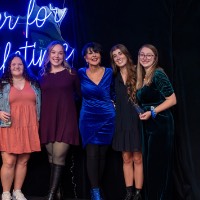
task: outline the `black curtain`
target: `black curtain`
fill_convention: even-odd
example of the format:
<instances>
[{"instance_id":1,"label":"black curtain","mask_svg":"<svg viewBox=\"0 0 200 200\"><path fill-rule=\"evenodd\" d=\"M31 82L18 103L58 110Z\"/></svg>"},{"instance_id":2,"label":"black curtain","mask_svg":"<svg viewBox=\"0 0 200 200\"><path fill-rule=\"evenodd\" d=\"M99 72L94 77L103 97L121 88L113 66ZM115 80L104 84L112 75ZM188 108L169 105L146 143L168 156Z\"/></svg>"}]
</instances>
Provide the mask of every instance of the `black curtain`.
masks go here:
<instances>
[{"instance_id":1,"label":"black curtain","mask_svg":"<svg viewBox=\"0 0 200 200\"><path fill-rule=\"evenodd\" d=\"M96 0L94 6L93 1L87 0L74 1L74 2L84 4L84 9L80 7L78 13L82 13L81 18L84 22L84 26L78 26L74 34L79 38L78 34L84 32L84 39L80 43L82 44L89 41L97 41L103 44L106 52L107 52L106 63L109 63L108 53L112 45L119 43L123 43L128 47L132 54L135 62L137 57L137 52L140 46L145 43L152 43L159 49L159 55L160 65L164 68L173 84L178 101L177 105L173 108L173 112L175 120L175 131L174 178L174 199L187 200L200 200L200 162L199 158L200 148L200 136L199 121L200 103L199 99L200 59L199 53L200 37L200 1L196 0L152 0L134 1L128 0L120 1L110 0L108 1ZM75 19L74 24L78 24L80 19Z\"/></svg>"},{"instance_id":2,"label":"black curtain","mask_svg":"<svg viewBox=\"0 0 200 200\"><path fill-rule=\"evenodd\" d=\"M200 77L200 58L199 54L200 36L200 0L194 0L131 0L75 0L71 1L57 0L52 0L53 5L62 8L63 6L68 8L68 12L61 26L62 37L71 44L70 45L76 49L75 54L74 65L77 69L83 66L84 62L81 56L81 49L86 42L95 41L101 43L104 48L104 55L103 64L110 65L109 56L109 51L112 46L118 43L122 43L126 45L132 54L134 62L137 63L137 53L140 46L146 43L150 43L154 45L158 48L159 54L160 66L164 68L170 79L174 87L178 102L176 106L172 109L175 121L174 170L174 200L200 200L200 160L198 155L200 152L200 140L199 117L200 107L199 103L200 93L199 95L200 87L199 81ZM80 147L73 147L66 160L66 172L64 177L64 181L66 192L66 196L71 197L76 196L84 198L89 196L89 185L85 168L85 151ZM46 151L39 154L33 154L30 164L29 169L24 188L27 193L33 195L42 195L46 192L48 183L48 163L46 157ZM120 199L124 192L124 182L123 178L121 154L110 149L109 151L107 164L104 181L104 190L109 200ZM0 12L5 11L15 14L27 13L24 7L28 1L14 1L8 0L5 2L0 2ZM51 2L47 0L37 0L37 4L43 6ZM28 187L26 183L30 183L33 186ZM42 176L46 181L40 181ZM32 184L29 181L34 180Z\"/></svg>"},{"instance_id":3,"label":"black curtain","mask_svg":"<svg viewBox=\"0 0 200 200\"><path fill-rule=\"evenodd\" d=\"M200 68L199 70L200 62L199 51L200 37L199 39L200 31L200 2L196 0L189 1L185 0L183 1L177 1L176 6L173 24L173 56L175 76L175 84L178 103L176 107L175 120L176 127L175 170L174 176L176 192L176 199L196 200L200 199L200 162L199 158L200 147L199 143L200 139L200 134L198 114L200 110L199 99L200 95L199 92L200 86L199 82L200 74L199 76Z\"/></svg>"}]
</instances>

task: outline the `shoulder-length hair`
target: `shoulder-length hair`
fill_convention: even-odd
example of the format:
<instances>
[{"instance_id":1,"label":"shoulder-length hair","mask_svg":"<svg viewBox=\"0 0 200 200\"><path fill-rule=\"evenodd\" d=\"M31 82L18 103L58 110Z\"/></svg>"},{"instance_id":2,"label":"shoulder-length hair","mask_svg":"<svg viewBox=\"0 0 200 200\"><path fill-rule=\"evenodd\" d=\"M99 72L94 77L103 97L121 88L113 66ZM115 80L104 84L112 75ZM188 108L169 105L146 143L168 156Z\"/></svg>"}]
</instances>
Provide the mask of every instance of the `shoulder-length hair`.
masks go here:
<instances>
[{"instance_id":1,"label":"shoulder-length hair","mask_svg":"<svg viewBox=\"0 0 200 200\"><path fill-rule=\"evenodd\" d=\"M52 41L47 47L45 55L43 60L42 67L41 72L40 70L40 75L44 75L49 73L51 69L50 56L50 54L52 50L56 45L60 45L62 47L64 55L64 59L62 63L62 66L68 70L71 75L71 67L65 59L66 57L66 52L62 42L58 41Z\"/></svg>"},{"instance_id":2,"label":"shoulder-length hair","mask_svg":"<svg viewBox=\"0 0 200 200\"><path fill-rule=\"evenodd\" d=\"M26 62L23 56L14 53L10 55L7 59L4 66L5 66L4 70L4 74L3 72L0 83L0 89L2 89L4 84L6 83L10 83L8 84L13 85L13 78L11 72L11 63L13 59L17 57L21 59L23 66L24 70L23 68L23 73L22 75L25 79L26 80L30 82L36 86L36 87L40 87L39 86L37 79L33 74L28 67Z\"/></svg>"},{"instance_id":3,"label":"shoulder-length hair","mask_svg":"<svg viewBox=\"0 0 200 200\"><path fill-rule=\"evenodd\" d=\"M86 44L85 44L83 48L82 49L82 54L83 58L88 52L88 51L92 51L96 53L99 53L102 57L103 49L102 51L102 46L98 43L94 42L90 42Z\"/></svg>"},{"instance_id":4,"label":"shoulder-length hair","mask_svg":"<svg viewBox=\"0 0 200 200\"><path fill-rule=\"evenodd\" d=\"M147 86L151 84L152 82L153 77L154 75L155 69L159 68L158 63L158 52L155 46L154 46L150 44L144 44L139 50L138 54L137 71L137 81L136 88L139 89L143 87L143 84L147 85ZM144 67L140 64L140 60L139 57L141 50L145 47L151 49L154 55L154 62L150 70L145 74L145 72ZM145 83L144 81L145 78Z\"/></svg>"},{"instance_id":5,"label":"shoulder-length hair","mask_svg":"<svg viewBox=\"0 0 200 200\"><path fill-rule=\"evenodd\" d=\"M127 60L126 69L127 67L127 81L126 79L127 92L129 96L131 101L135 102L136 100L136 68L134 64L130 53L126 47L122 44L118 44L114 46L113 46L110 51L110 55L111 63L113 70L114 75L116 75L119 70L119 69L115 63L113 57L113 51L117 50L118 49L126 56Z\"/></svg>"}]
</instances>

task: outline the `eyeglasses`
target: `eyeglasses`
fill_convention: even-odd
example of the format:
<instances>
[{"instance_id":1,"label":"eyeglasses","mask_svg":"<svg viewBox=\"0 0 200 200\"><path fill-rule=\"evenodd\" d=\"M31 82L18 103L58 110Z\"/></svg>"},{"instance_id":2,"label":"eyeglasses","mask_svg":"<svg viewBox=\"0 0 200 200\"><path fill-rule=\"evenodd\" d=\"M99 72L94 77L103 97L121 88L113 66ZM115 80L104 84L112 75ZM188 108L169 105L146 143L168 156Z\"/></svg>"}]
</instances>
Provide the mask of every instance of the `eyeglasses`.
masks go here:
<instances>
[{"instance_id":1,"label":"eyeglasses","mask_svg":"<svg viewBox=\"0 0 200 200\"><path fill-rule=\"evenodd\" d=\"M142 53L140 55L139 53L139 58L142 59L146 58L145 57L149 60L153 58L151 57L155 56L151 54L146 54L146 55Z\"/></svg>"}]
</instances>

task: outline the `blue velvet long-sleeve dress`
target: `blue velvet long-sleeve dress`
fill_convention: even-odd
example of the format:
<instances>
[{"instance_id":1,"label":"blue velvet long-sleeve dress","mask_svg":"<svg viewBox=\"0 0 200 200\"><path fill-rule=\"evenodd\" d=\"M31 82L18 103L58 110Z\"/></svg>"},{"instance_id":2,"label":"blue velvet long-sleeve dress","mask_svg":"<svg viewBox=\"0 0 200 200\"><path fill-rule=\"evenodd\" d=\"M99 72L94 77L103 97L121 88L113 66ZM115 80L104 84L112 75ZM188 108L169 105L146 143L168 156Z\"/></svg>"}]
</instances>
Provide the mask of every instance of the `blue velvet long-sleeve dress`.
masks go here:
<instances>
[{"instance_id":1,"label":"blue velvet long-sleeve dress","mask_svg":"<svg viewBox=\"0 0 200 200\"><path fill-rule=\"evenodd\" d=\"M82 104L80 113L79 124L80 132L82 140L83 148L88 144L93 144L104 145L111 144L114 132L115 112L114 106L111 100L111 88L113 73L111 68L106 68L103 76L101 80L98 85L91 80L89 78L86 73L86 68L81 68L78 72L81 84Z\"/></svg>"},{"instance_id":2,"label":"blue velvet long-sleeve dress","mask_svg":"<svg viewBox=\"0 0 200 200\"><path fill-rule=\"evenodd\" d=\"M145 200L172 200L171 193L172 186L171 182L172 176L172 162L174 130L174 124L173 117L169 109L167 109L157 114L155 119L151 118L143 122L143 152L144 176ZM167 76L161 69L157 69L154 75L153 80L150 86L145 86L138 90L137 95L138 101L142 108L146 111L150 110L150 106L157 106L165 101L165 98L171 96L174 91L170 82Z\"/></svg>"}]
</instances>

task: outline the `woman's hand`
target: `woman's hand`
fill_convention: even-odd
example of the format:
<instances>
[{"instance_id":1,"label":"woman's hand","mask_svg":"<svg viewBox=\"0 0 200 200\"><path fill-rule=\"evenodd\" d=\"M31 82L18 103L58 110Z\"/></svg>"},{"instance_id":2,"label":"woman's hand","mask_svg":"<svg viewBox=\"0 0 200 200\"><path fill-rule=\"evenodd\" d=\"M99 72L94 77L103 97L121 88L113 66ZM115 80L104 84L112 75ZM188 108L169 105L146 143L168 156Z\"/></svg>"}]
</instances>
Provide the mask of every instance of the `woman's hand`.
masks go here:
<instances>
[{"instance_id":1,"label":"woman's hand","mask_svg":"<svg viewBox=\"0 0 200 200\"><path fill-rule=\"evenodd\" d=\"M0 119L4 121L5 122L7 122L9 120L10 116L10 114L6 112L2 111L0 111Z\"/></svg>"},{"instance_id":2,"label":"woman's hand","mask_svg":"<svg viewBox=\"0 0 200 200\"><path fill-rule=\"evenodd\" d=\"M146 112L139 115L140 120L148 120L151 116L151 112L150 111L146 111Z\"/></svg>"}]
</instances>

